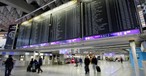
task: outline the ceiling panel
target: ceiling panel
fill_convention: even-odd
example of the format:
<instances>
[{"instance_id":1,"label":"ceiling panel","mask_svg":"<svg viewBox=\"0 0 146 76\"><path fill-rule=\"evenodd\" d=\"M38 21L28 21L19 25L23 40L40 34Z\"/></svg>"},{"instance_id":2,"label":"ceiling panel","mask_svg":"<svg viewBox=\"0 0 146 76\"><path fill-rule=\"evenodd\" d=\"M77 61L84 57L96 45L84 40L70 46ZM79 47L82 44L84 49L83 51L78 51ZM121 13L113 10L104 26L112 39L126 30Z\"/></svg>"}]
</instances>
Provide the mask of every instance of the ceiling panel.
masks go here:
<instances>
[{"instance_id":1,"label":"ceiling panel","mask_svg":"<svg viewBox=\"0 0 146 76\"><path fill-rule=\"evenodd\" d=\"M26 13L26 14L31 12L38 8L39 8L44 5L52 1L53 0L21 0L21 3L20 0L13 0L15 1L9 0L0 0L0 28L6 30L7 32L9 25L18 23L14 21L21 17L25 15L25 14L22 13ZM20 24L20 22L22 22L33 17L35 15L37 15L49 10L54 8L55 7L56 7L70 0L55 0L57 1L51 4L46 7L45 7L42 9L27 17L19 21Z\"/></svg>"}]
</instances>

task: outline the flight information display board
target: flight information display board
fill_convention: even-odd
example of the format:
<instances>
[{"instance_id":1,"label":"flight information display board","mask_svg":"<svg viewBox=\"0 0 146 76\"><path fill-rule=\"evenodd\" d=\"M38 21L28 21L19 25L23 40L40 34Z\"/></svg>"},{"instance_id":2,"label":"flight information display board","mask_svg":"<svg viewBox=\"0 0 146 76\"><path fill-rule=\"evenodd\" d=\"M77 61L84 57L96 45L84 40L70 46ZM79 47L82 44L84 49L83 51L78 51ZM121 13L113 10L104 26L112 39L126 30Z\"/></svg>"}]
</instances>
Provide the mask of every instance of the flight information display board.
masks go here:
<instances>
[{"instance_id":1,"label":"flight information display board","mask_svg":"<svg viewBox=\"0 0 146 76\"><path fill-rule=\"evenodd\" d=\"M19 29L18 34L16 46L18 47L22 46L29 45L30 38L31 30L31 26L32 24L30 22L29 24L21 25L19 25Z\"/></svg>"},{"instance_id":2,"label":"flight information display board","mask_svg":"<svg viewBox=\"0 0 146 76\"><path fill-rule=\"evenodd\" d=\"M137 19L137 14L134 2L134 0L94 0L94 1L86 3L85 4L84 2L82 7L80 4L76 4L73 6L72 6L69 8L62 9L52 13L48 15L40 21L34 20L27 25L21 25L19 28L19 34L17 40L17 46L33 45L37 44L54 42L59 41L72 39L79 38L86 39L86 37L98 35L111 34L115 32L126 31L128 30L139 29L139 25L140 26ZM83 6L83 13L81 11ZM83 25L81 24L82 22L83 24ZM82 17L83 15L83 19Z\"/></svg>"},{"instance_id":3,"label":"flight information display board","mask_svg":"<svg viewBox=\"0 0 146 76\"><path fill-rule=\"evenodd\" d=\"M19 34L17 38L17 46L25 46L26 44L29 45L33 45L38 44L51 42L63 40L70 39L79 38L81 37L80 28L80 5L76 5L78 6L74 6L69 9L61 10L59 12L55 12L51 14L46 17L43 18L43 20L34 20L34 19L28 24L23 25L22 23L19 28L19 32L18 32Z\"/></svg>"},{"instance_id":4,"label":"flight information display board","mask_svg":"<svg viewBox=\"0 0 146 76\"><path fill-rule=\"evenodd\" d=\"M85 13L85 23L84 32L84 36L90 36L100 34L104 34L109 33L122 31L131 29L135 29L139 27L138 23L137 22L136 9L135 11L134 1L132 0L97 0L95 1L94 1L90 3L88 3L84 5Z\"/></svg>"},{"instance_id":5,"label":"flight information display board","mask_svg":"<svg viewBox=\"0 0 146 76\"><path fill-rule=\"evenodd\" d=\"M32 21L31 34L30 41L30 45L33 44L47 43L48 43L50 38L49 39L49 35L50 21L50 15L48 15L48 17L43 20L39 21L33 21L35 20Z\"/></svg>"},{"instance_id":6,"label":"flight information display board","mask_svg":"<svg viewBox=\"0 0 146 76\"><path fill-rule=\"evenodd\" d=\"M55 41L70 39L77 38L81 37L80 26L80 10L79 6L75 6L74 8L66 10L63 10L59 12L53 13L51 16L51 23L52 25L50 27L50 42Z\"/></svg>"}]
</instances>

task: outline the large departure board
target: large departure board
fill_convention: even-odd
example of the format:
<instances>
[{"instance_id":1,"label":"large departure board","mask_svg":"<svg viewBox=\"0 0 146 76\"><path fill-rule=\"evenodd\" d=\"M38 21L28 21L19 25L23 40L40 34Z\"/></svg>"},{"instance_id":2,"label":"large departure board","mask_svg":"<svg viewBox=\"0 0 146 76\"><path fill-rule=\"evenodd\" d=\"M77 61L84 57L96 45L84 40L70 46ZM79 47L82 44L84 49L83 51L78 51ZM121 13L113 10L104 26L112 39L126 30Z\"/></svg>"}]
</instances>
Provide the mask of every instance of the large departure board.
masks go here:
<instances>
[{"instance_id":1,"label":"large departure board","mask_svg":"<svg viewBox=\"0 0 146 76\"><path fill-rule=\"evenodd\" d=\"M18 47L22 46L29 45L30 37L31 32L30 34L31 30L31 23L28 24L22 25L19 26L19 27L17 41L16 46Z\"/></svg>"},{"instance_id":2,"label":"large departure board","mask_svg":"<svg viewBox=\"0 0 146 76\"><path fill-rule=\"evenodd\" d=\"M70 39L77 38L81 37L80 26L80 5L76 5L78 6L74 6L68 9L63 10L59 10L59 12L54 12L45 17L41 17L44 19L42 20L36 20L32 19L32 21L28 24L22 25L24 24L20 25L18 34L19 34L17 38L17 47L20 46L31 45L45 43L56 41L65 40Z\"/></svg>"},{"instance_id":3,"label":"large departure board","mask_svg":"<svg viewBox=\"0 0 146 76\"><path fill-rule=\"evenodd\" d=\"M49 38L49 34L50 20L50 15L47 15L49 16L44 19L40 21L36 21L34 20L32 21L31 32L30 43L31 45L34 44L46 43L49 42L50 36Z\"/></svg>"},{"instance_id":4,"label":"large departure board","mask_svg":"<svg viewBox=\"0 0 146 76\"><path fill-rule=\"evenodd\" d=\"M124 31L128 30L135 29L139 28L139 26L137 18L137 14L134 2L134 0L94 0L91 2L83 3L83 6L80 5L80 3L78 3L68 8L62 9L47 15L46 17L42 17L43 20L38 21L33 19L31 20L33 21L26 25L22 25L19 27L19 31L17 41L17 46L33 45L35 44L48 43L58 41L71 39L78 38L83 38L89 36L111 33L115 32Z\"/></svg>"},{"instance_id":5,"label":"large departure board","mask_svg":"<svg viewBox=\"0 0 146 76\"><path fill-rule=\"evenodd\" d=\"M96 0L90 3L86 3L84 6L85 12L85 23L84 32L84 36L87 36L99 34L103 34L115 32L127 30L132 29L134 29L139 27L137 22L136 9L135 11L134 1L132 0Z\"/></svg>"},{"instance_id":6,"label":"large departure board","mask_svg":"<svg viewBox=\"0 0 146 76\"><path fill-rule=\"evenodd\" d=\"M70 9L59 11L61 12L57 12L52 14L51 15L50 19L51 18L50 34L50 42L54 41L63 40L77 38L81 37L80 26L80 10L79 6L75 6L75 7Z\"/></svg>"}]
</instances>

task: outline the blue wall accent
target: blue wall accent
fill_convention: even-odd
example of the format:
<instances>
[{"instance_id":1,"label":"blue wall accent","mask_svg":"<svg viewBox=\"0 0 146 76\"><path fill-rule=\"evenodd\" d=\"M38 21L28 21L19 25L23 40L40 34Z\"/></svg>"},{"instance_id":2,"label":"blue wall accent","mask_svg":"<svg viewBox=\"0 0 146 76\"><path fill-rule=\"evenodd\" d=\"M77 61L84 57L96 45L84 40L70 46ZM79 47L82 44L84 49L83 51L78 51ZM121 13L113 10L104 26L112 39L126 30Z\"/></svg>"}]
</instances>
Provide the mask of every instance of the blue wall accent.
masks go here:
<instances>
[{"instance_id":1,"label":"blue wall accent","mask_svg":"<svg viewBox=\"0 0 146 76\"><path fill-rule=\"evenodd\" d=\"M146 52L144 52L142 53L143 59L144 60L146 60Z\"/></svg>"},{"instance_id":2,"label":"blue wall accent","mask_svg":"<svg viewBox=\"0 0 146 76\"><path fill-rule=\"evenodd\" d=\"M138 64L140 68L143 68L142 63L143 60L146 60L146 52L142 52L140 48L136 48L137 58L138 60ZM129 50L130 54L129 52L130 56L130 61L133 68L134 66L134 62L132 53L131 49L129 49L130 51Z\"/></svg>"}]
</instances>

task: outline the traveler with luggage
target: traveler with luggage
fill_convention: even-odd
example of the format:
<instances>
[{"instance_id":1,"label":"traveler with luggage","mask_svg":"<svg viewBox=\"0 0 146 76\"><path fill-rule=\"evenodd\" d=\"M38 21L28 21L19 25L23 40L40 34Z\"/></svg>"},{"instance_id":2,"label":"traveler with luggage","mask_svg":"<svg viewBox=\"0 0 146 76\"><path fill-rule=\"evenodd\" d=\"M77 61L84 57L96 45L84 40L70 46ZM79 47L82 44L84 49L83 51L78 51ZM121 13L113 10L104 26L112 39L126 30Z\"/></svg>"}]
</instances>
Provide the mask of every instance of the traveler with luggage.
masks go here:
<instances>
[{"instance_id":1,"label":"traveler with luggage","mask_svg":"<svg viewBox=\"0 0 146 76\"><path fill-rule=\"evenodd\" d=\"M27 68L27 72L31 72L33 70L31 70L33 65L33 61L34 63L33 59L34 58L32 58Z\"/></svg>"},{"instance_id":2,"label":"traveler with luggage","mask_svg":"<svg viewBox=\"0 0 146 76\"><path fill-rule=\"evenodd\" d=\"M85 74L88 74L89 72L89 68L90 60L87 55L84 60L85 68Z\"/></svg>"},{"instance_id":3,"label":"traveler with luggage","mask_svg":"<svg viewBox=\"0 0 146 76\"><path fill-rule=\"evenodd\" d=\"M95 71L100 72L101 72L101 70L99 66L98 65L98 60L94 55L91 61L93 65L93 69L95 74L97 72Z\"/></svg>"},{"instance_id":4,"label":"traveler with luggage","mask_svg":"<svg viewBox=\"0 0 146 76\"><path fill-rule=\"evenodd\" d=\"M92 57L91 62L93 66L94 74L96 71L97 62L98 62L96 57L94 55L93 58Z\"/></svg>"},{"instance_id":5,"label":"traveler with luggage","mask_svg":"<svg viewBox=\"0 0 146 76\"><path fill-rule=\"evenodd\" d=\"M38 74L40 71L43 72L42 68L41 70L41 67L43 63L43 60L40 56L39 58L38 62L38 66L37 70L38 68Z\"/></svg>"},{"instance_id":6,"label":"traveler with luggage","mask_svg":"<svg viewBox=\"0 0 146 76\"><path fill-rule=\"evenodd\" d=\"M32 68L32 72L36 72L36 71L38 68L38 63L36 59L33 61Z\"/></svg>"}]
</instances>

